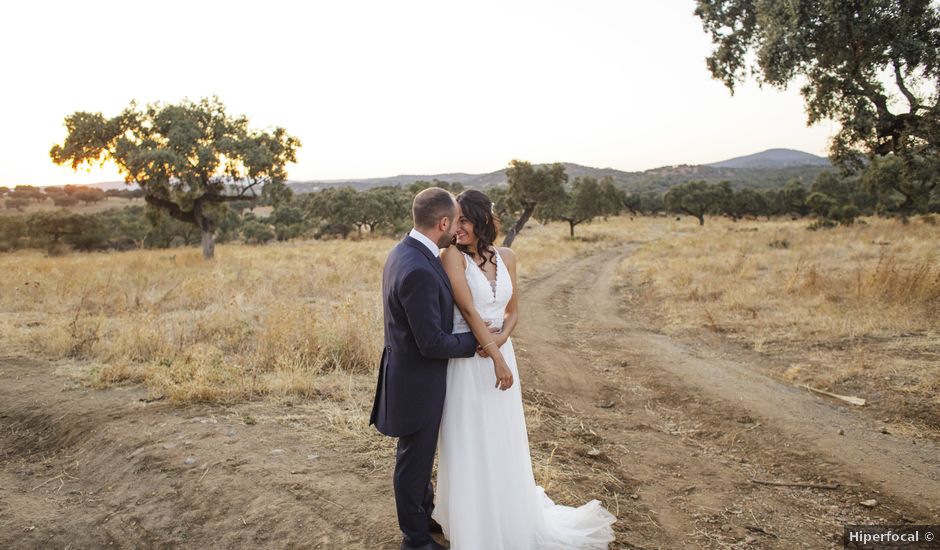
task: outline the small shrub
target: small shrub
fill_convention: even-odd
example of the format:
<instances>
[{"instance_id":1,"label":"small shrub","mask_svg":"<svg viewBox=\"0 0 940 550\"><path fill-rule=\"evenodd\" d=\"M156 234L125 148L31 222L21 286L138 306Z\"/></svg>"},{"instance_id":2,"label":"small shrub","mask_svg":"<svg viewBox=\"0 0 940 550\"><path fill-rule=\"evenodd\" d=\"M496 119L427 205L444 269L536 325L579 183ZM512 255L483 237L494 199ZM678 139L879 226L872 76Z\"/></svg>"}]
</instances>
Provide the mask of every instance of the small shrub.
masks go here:
<instances>
[{"instance_id":1,"label":"small shrub","mask_svg":"<svg viewBox=\"0 0 940 550\"><path fill-rule=\"evenodd\" d=\"M69 246L61 242L49 242L45 247L45 251L47 256L52 257L58 257L66 255L70 250Z\"/></svg>"},{"instance_id":2,"label":"small shrub","mask_svg":"<svg viewBox=\"0 0 940 550\"><path fill-rule=\"evenodd\" d=\"M807 228L808 230L815 231L821 229L830 229L835 227L838 225L835 221L828 219L819 219L811 223Z\"/></svg>"},{"instance_id":3,"label":"small shrub","mask_svg":"<svg viewBox=\"0 0 940 550\"><path fill-rule=\"evenodd\" d=\"M242 234L245 242L249 244L264 244L274 239L275 235L274 231L266 224L256 220L249 220L242 228Z\"/></svg>"}]
</instances>

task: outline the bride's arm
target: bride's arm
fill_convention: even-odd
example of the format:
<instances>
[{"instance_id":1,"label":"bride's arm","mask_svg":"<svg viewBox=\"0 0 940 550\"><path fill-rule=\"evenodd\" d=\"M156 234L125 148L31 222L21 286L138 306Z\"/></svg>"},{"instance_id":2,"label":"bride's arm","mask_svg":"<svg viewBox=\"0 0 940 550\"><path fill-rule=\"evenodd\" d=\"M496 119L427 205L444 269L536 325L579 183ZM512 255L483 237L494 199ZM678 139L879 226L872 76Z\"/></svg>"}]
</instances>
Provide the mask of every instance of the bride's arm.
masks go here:
<instances>
[{"instance_id":1,"label":"bride's arm","mask_svg":"<svg viewBox=\"0 0 940 550\"><path fill-rule=\"evenodd\" d=\"M462 253L453 246L444 250L441 256L445 270L449 277L454 295L454 301L477 340L494 362L497 378L497 387L504 390L509 388L512 384L512 374L499 350L496 335L492 334L473 304L473 298L465 274L466 268Z\"/></svg>"}]
</instances>

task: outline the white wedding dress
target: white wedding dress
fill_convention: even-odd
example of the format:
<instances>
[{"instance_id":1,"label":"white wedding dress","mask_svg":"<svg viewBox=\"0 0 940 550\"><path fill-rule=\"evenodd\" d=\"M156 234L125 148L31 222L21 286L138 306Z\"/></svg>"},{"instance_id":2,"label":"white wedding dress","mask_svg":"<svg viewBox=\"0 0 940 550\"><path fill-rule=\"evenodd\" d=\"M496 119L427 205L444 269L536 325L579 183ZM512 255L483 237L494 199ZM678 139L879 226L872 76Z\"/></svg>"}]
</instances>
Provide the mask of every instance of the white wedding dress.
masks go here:
<instances>
[{"instance_id":1,"label":"white wedding dress","mask_svg":"<svg viewBox=\"0 0 940 550\"><path fill-rule=\"evenodd\" d=\"M441 526L453 550L540 550L607 549L614 536L611 525L617 520L595 499L577 508L555 504L535 482L532 469L517 366L511 339L500 350L513 374L514 384L506 391L498 390L492 359L479 357L450 359L447 368L447 386L438 446L439 462L436 492L432 516ZM476 308L482 318L496 326L502 325L505 308L514 292L510 276L497 252L496 280L492 284L470 257L465 254L466 275ZM469 328L458 309L455 313L454 333L469 332Z\"/></svg>"}]
</instances>

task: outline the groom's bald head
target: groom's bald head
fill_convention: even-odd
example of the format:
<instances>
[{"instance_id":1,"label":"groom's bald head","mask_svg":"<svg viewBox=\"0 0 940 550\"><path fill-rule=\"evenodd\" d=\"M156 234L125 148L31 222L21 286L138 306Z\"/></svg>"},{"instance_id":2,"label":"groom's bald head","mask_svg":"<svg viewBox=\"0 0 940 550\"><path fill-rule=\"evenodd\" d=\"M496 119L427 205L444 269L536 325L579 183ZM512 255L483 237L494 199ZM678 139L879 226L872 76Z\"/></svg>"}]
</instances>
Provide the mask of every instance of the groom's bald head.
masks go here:
<instances>
[{"instance_id":1,"label":"groom's bald head","mask_svg":"<svg viewBox=\"0 0 940 550\"><path fill-rule=\"evenodd\" d=\"M427 230L436 228L442 218L449 218L452 224L457 213L457 202L451 193L439 187L430 187L418 193L414 199L412 209L414 228Z\"/></svg>"}]
</instances>

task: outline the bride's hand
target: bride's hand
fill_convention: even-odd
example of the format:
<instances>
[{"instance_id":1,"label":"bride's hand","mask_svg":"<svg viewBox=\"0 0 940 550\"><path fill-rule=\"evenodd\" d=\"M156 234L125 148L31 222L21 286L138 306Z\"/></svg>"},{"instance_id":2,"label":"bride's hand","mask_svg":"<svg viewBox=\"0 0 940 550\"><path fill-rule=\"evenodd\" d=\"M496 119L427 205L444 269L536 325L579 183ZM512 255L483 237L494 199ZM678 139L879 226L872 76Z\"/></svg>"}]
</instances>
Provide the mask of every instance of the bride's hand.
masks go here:
<instances>
[{"instance_id":1,"label":"bride's hand","mask_svg":"<svg viewBox=\"0 0 940 550\"><path fill-rule=\"evenodd\" d=\"M513 375L504 358L500 355L494 359L494 367L497 380L495 387L504 391L510 388L513 383Z\"/></svg>"}]
</instances>

